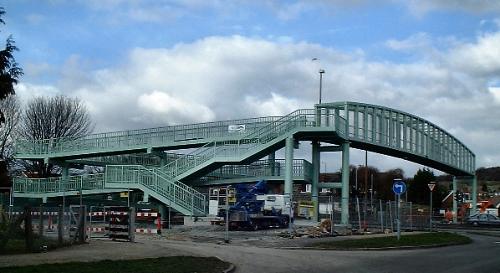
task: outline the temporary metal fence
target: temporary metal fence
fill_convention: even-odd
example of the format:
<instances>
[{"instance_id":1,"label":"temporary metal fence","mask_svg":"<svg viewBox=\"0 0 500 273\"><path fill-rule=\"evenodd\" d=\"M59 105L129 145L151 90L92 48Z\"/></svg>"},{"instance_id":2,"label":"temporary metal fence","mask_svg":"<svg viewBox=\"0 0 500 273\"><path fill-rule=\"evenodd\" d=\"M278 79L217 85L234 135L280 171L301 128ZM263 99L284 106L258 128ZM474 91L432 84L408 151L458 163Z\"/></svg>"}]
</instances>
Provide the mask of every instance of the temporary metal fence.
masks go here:
<instances>
[{"instance_id":1,"label":"temporary metal fence","mask_svg":"<svg viewBox=\"0 0 500 273\"><path fill-rule=\"evenodd\" d=\"M390 232L395 230L397 226L397 201L373 200L366 200L363 198L351 198L349 201L349 222L353 230L366 231L371 231L375 230L379 231ZM405 231L424 230L428 230L430 223L429 218L430 216L428 210L423 210L418 208L411 202L400 201L400 205L401 226L401 230ZM332 216L334 224L340 224L341 214L340 197L319 196L319 211L321 219L330 219Z\"/></svg>"}]
</instances>

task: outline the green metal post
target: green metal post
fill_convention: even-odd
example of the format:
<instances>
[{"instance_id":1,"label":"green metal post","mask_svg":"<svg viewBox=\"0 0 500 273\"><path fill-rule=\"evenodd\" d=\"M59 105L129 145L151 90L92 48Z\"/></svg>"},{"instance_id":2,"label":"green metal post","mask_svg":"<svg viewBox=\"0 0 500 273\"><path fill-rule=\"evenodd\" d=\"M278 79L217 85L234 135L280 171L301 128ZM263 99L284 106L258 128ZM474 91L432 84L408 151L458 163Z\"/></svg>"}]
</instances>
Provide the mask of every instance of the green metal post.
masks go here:
<instances>
[{"instance_id":1,"label":"green metal post","mask_svg":"<svg viewBox=\"0 0 500 273\"><path fill-rule=\"evenodd\" d=\"M473 176L472 185L472 204L471 215L477 212L477 176L475 175Z\"/></svg>"},{"instance_id":2,"label":"green metal post","mask_svg":"<svg viewBox=\"0 0 500 273\"><path fill-rule=\"evenodd\" d=\"M457 201L455 198L455 196L457 192L457 180L455 176L453 176L452 186L453 194L453 208L452 214L453 212L453 223L456 224L457 222L457 218L458 206Z\"/></svg>"},{"instance_id":3,"label":"green metal post","mask_svg":"<svg viewBox=\"0 0 500 273\"><path fill-rule=\"evenodd\" d=\"M268 158L268 162L270 170L270 175L273 176L275 175L275 152L273 152L269 154Z\"/></svg>"},{"instance_id":4,"label":"green metal post","mask_svg":"<svg viewBox=\"0 0 500 273\"><path fill-rule=\"evenodd\" d=\"M285 177L284 194L289 196L292 197L293 191L293 162L294 144L294 140L293 136L289 136L291 137L287 137L285 151L286 149L285 156Z\"/></svg>"},{"instance_id":5,"label":"green metal post","mask_svg":"<svg viewBox=\"0 0 500 273\"><path fill-rule=\"evenodd\" d=\"M316 106L315 109L316 110L315 117L316 127L321 127L321 114L322 108L321 108L318 106Z\"/></svg>"},{"instance_id":6,"label":"green metal post","mask_svg":"<svg viewBox=\"0 0 500 273\"><path fill-rule=\"evenodd\" d=\"M167 220L168 215L167 214L167 209L165 204L160 203L159 205L158 203L158 209L160 214L161 220L162 223ZM170 227L170 222L169 224L169 229Z\"/></svg>"},{"instance_id":7,"label":"green metal post","mask_svg":"<svg viewBox=\"0 0 500 273\"><path fill-rule=\"evenodd\" d=\"M349 202L349 146L350 148L349 142L342 143L342 185L341 194L342 198L341 203L341 225L348 225L349 221L349 208L348 210Z\"/></svg>"},{"instance_id":8,"label":"green metal post","mask_svg":"<svg viewBox=\"0 0 500 273\"><path fill-rule=\"evenodd\" d=\"M66 219L65 215L66 209L66 202L65 198L66 192L66 185L68 184L69 172L69 168L67 163L63 163L62 166L62 179L61 181L62 185L60 185L61 189L63 193L62 202L62 215L63 223L62 225L63 229L65 227L65 223L64 222Z\"/></svg>"},{"instance_id":9,"label":"green metal post","mask_svg":"<svg viewBox=\"0 0 500 273\"><path fill-rule=\"evenodd\" d=\"M313 141L312 144L312 160L313 172L311 192L311 200L313 204L313 221L318 221L319 219L318 215L319 213L319 207L318 198L319 192L318 187L320 171L320 153L319 149L321 144L317 141Z\"/></svg>"},{"instance_id":10,"label":"green metal post","mask_svg":"<svg viewBox=\"0 0 500 273\"><path fill-rule=\"evenodd\" d=\"M289 196L290 202L290 210L289 217L290 215L289 228L290 235L292 231L293 211L293 160L294 140L293 136L286 137L285 156L285 177L284 194Z\"/></svg>"}]
</instances>

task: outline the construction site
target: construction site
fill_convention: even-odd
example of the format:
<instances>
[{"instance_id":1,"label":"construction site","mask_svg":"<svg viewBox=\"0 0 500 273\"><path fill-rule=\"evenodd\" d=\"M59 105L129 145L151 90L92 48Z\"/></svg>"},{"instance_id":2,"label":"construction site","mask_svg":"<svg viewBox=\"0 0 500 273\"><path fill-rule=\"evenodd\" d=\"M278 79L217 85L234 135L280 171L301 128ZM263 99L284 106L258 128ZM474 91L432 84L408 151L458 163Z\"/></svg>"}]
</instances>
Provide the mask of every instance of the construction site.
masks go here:
<instances>
[{"instance_id":1,"label":"construction site","mask_svg":"<svg viewBox=\"0 0 500 273\"><path fill-rule=\"evenodd\" d=\"M16 177L4 210L9 216L32 214L33 229L42 234L64 226L61 236L81 233L81 241L105 235L132 240L134 232L158 234L175 226L211 226L224 227L228 230L266 230L272 228L287 230L290 237L296 231L294 220L305 220L311 228L301 236L316 236L370 232L392 232L397 221L404 230L433 229L430 210L403 201L374 199L372 187L363 187L350 184L349 149L354 148L402 158L435 168L453 175L454 189L458 181L470 183L472 190L477 189L474 154L456 138L430 122L413 115L385 107L351 102L316 104L314 109L301 109L286 115L173 126L89 135L78 139L51 139L32 141L19 139L16 144L16 158L60 166L62 176L50 178ZM338 181L320 181L320 153L341 153L341 162L333 163L342 168ZM312 160L294 158L294 150L300 145L311 145ZM114 221L130 223L126 228L113 230ZM458 210L457 201L453 201L453 222L457 222ZM477 203L477 193L472 192L470 200L473 204ZM129 215L123 219L118 219L118 214Z\"/></svg>"}]
</instances>

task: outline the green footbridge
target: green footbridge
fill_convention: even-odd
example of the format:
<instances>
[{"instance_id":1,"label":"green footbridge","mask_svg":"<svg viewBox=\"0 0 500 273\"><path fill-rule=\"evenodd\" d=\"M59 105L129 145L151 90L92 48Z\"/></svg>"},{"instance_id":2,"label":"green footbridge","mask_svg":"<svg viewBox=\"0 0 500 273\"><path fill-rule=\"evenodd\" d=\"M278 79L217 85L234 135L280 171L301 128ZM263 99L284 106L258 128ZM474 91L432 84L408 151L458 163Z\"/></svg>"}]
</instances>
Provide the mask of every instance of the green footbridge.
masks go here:
<instances>
[{"instance_id":1,"label":"green footbridge","mask_svg":"<svg viewBox=\"0 0 500 273\"><path fill-rule=\"evenodd\" d=\"M294 181L304 181L312 184L312 200L317 210L318 190L320 186L318 182L321 152L342 152L342 182L328 183L327 187L341 188L342 224L348 224L349 162L349 148L356 148L400 158L434 168L453 175L455 187L458 179L469 179L475 185L475 154L452 135L431 122L405 112L381 106L352 102L336 102L315 105L314 109L301 109L284 116L275 116L214 122L95 134L76 139L66 138L38 140L17 140L16 145L16 155L18 159L35 160L56 164L62 167L62 177L40 179L19 177L14 179L14 197L41 198L45 199L64 195L85 194L101 194L132 189L143 191L147 198L151 197L185 215L205 215L207 210L206 197L194 188L210 185L249 182L261 179L284 181L284 194L292 194ZM96 174L70 176L67 169L74 164L101 166L104 171ZM312 142L312 162L293 158L294 150L300 142ZM275 159L275 152L285 147L285 159ZM180 154L175 151L190 148L188 153ZM476 195L473 191L474 204Z\"/></svg>"}]
</instances>

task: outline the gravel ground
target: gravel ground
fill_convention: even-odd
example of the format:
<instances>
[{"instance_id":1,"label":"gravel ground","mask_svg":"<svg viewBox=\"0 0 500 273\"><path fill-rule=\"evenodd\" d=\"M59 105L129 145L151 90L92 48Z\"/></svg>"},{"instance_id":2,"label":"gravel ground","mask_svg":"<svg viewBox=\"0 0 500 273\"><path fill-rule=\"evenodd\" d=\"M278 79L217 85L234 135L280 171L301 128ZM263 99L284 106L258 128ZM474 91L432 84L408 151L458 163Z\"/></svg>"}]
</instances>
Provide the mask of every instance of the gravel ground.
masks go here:
<instances>
[{"instance_id":1,"label":"gravel ground","mask_svg":"<svg viewBox=\"0 0 500 273\"><path fill-rule=\"evenodd\" d=\"M124 242L115 242L108 239L93 239L87 244L58 249L47 253L0 256L0 266L27 265L45 263L56 263L74 261L94 261L106 259L114 260L171 256L185 255L190 256L200 256L200 252L196 251L196 245L202 245L217 247L224 247L225 230L223 226L197 226L193 227L176 227L170 230L163 230L162 235L144 234L136 234L136 243ZM288 229L270 229L255 231L229 231L230 246L234 247L265 248L293 248L306 246L315 242L347 239L355 237L388 236L384 234L358 235L315 238L300 237L288 238L281 235L288 235ZM297 232L311 227L307 224L296 226ZM195 248L183 248L179 245L190 245ZM207 253L202 255L211 256Z\"/></svg>"},{"instance_id":2,"label":"gravel ground","mask_svg":"<svg viewBox=\"0 0 500 273\"><path fill-rule=\"evenodd\" d=\"M371 234L343 236L331 236L327 233L323 234L318 238L310 238L306 235L290 238L288 229L266 229L268 230L248 231L229 231L230 245L249 246L273 248L303 247L315 242L322 241L343 240L355 237L356 238L372 236L387 236L387 234ZM177 226L169 230L163 230L161 236L149 237L152 240L162 240L185 241L207 243L223 244L225 240L225 226L207 226L181 227ZM302 234L307 230L313 229L314 223L306 221L296 223L294 229L298 234Z\"/></svg>"}]
</instances>

